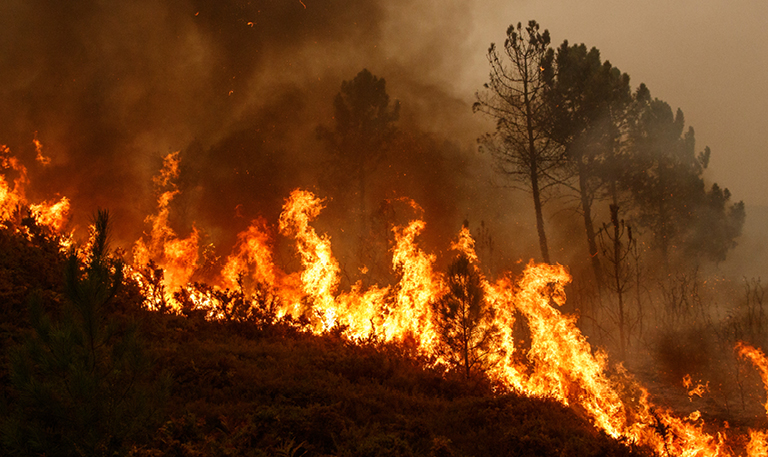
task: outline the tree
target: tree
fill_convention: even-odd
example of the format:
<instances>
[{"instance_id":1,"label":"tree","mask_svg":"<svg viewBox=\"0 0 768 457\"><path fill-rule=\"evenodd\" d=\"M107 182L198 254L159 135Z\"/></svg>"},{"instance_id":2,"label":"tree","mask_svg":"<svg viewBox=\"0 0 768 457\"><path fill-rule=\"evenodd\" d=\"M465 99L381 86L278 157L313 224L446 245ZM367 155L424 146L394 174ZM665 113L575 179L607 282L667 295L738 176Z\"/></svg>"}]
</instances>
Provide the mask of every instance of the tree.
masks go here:
<instances>
[{"instance_id":1,"label":"tree","mask_svg":"<svg viewBox=\"0 0 768 457\"><path fill-rule=\"evenodd\" d=\"M603 283L592 211L593 201L606 192L606 184L618 181L615 171L621 169L616 162L622 138L622 126L631 98L628 75L621 72L607 61L601 62L600 53L595 47L588 50L584 44L570 46L565 40L556 52L549 52L542 63L542 72L545 83L544 93L548 106L548 137L564 148L565 160L561 169L561 181L572 188L578 197L578 207L583 217L590 258L598 284Z\"/></svg>"},{"instance_id":2,"label":"tree","mask_svg":"<svg viewBox=\"0 0 768 457\"><path fill-rule=\"evenodd\" d=\"M493 323L494 319L494 311L485 302L481 274L465 254L461 254L449 266L447 278L448 292L432 304L440 339L441 355L453 366L462 370L468 379L478 371L484 371L489 363L489 356L497 330Z\"/></svg>"},{"instance_id":3,"label":"tree","mask_svg":"<svg viewBox=\"0 0 768 457\"><path fill-rule=\"evenodd\" d=\"M745 216L743 203L729 204L730 192L714 184L708 191L703 178L703 174L708 165L711 152L708 147L696 155L695 136L692 126L686 130L683 112L679 108L673 116L671 107L665 102L650 98L650 94L646 93L638 118L631 130L631 138L639 166L633 177L628 181L631 185L639 224L652 232L654 245L661 253L664 262L668 267L673 249L688 259L723 261L727 251L735 246L735 240L741 232Z\"/></svg>"},{"instance_id":4,"label":"tree","mask_svg":"<svg viewBox=\"0 0 768 457\"><path fill-rule=\"evenodd\" d=\"M694 220L686 236L684 244L684 251L688 257L720 262L725 260L728 251L734 248L737 244L735 240L740 236L746 216L745 207L743 201L730 203L731 192L726 188L722 189L715 182L706 194L695 212Z\"/></svg>"},{"instance_id":5,"label":"tree","mask_svg":"<svg viewBox=\"0 0 768 457\"><path fill-rule=\"evenodd\" d=\"M94 221L94 235L84 271L76 254L70 254L65 274L66 303L59 319L55 319L42 311L42 293L33 293L30 297L30 313L33 332L11 355L10 379L16 402L11 405L11 413L2 422L3 442L11 452L21 455L111 455L124 449L125 441L146 426L152 411L149 403L160 389L149 382L150 362L142 349L136 326L122 325L108 316L123 279L122 262L108 254L108 213L100 210Z\"/></svg>"},{"instance_id":6,"label":"tree","mask_svg":"<svg viewBox=\"0 0 768 457\"><path fill-rule=\"evenodd\" d=\"M557 163L558 152L547 136L543 124L546 115L543 97L544 82L541 64L549 50L550 38L548 30L539 33L540 25L532 19L523 32L521 23L509 26L504 46L507 64L501 58L495 44L491 44L488 53L488 60L491 67L490 82L484 85L485 92L476 94L477 102L472 106L475 112L480 111L496 119L496 131L481 138L479 143L494 156L498 172L509 177L513 182L523 184L532 194L541 254L544 262L551 263L544 224L542 191L554 182L549 179L549 171Z\"/></svg>"},{"instance_id":7,"label":"tree","mask_svg":"<svg viewBox=\"0 0 768 457\"><path fill-rule=\"evenodd\" d=\"M610 226L605 223L598 233L598 237L602 248L602 253L607 262L605 266L607 280L606 283L609 289L617 295L617 306L615 317L619 332L619 345L621 358L625 356L625 352L630 340L628 314L626 309L625 296L631 286L632 272L629 262L629 258L635 250L636 241L633 237L631 227L625 224L623 219L619 220L619 205L611 204L609 208L611 221ZM639 287L639 283L634 286Z\"/></svg>"},{"instance_id":8,"label":"tree","mask_svg":"<svg viewBox=\"0 0 768 457\"><path fill-rule=\"evenodd\" d=\"M329 152L334 181L338 178L343 178L343 183L351 179L357 182L358 216L363 230L366 216L366 190L368 175L374 171L381 161L396 132L395 123L399 118L399 102L390 103L385 80L370 73L367 69L363 69L350 81L343 81L339 92L333 100L335 125L330 129L324 126L318 127L317 134L319 139L325 143Z\"/></svg>"}]
</instances>

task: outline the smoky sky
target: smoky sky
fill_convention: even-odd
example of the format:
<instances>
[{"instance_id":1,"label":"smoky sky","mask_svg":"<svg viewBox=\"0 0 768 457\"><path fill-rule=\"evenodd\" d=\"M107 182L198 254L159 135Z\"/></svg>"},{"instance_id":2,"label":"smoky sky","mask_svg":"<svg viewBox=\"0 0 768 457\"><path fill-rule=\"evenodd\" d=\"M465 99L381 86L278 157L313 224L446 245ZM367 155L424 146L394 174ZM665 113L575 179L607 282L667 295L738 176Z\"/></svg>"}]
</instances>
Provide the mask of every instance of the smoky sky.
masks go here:
<instances>
[{"instance_id":1,"label":"smoky sky","mask_svg":"<svg viewBox=\"0 0 768 457\"><path fill-rule=\"evenodd\" d=\"M402 102L401 139L380 171L377 199L413 198L424 207L436 237L444 247L466 218L478 223L485 213L494 216L493 202L465 205L487 189L486 164L478 157L474 141L481 131L479 121L471 116L471 98L462 98L446 89L447 76L440 71L451 56L437 54L442 30L422 30L420 46L398 49L384 44L397 32L391 24L403 23L392 5L374 1L176 1L144 0L128 2L72 1L10 1L0 6L0 140L27 164L32 183L27 192L32 202L66 195L73 201L74 225L82 227L96 208L109 208L117 218L116 237L126 247L147 228L143 219L156 209L152 176L159 172L164 154L181 150L180 194L172 205L172 223L182 237L194 226L204 230L207 240L229 249L237 232L258 216L274 222L289 191L302 186L328 197L329 214L345 215L344 201L321 187L324 159L315 132L319 125L333 125L332 99L342 83L364 68L387 80L390 97ZM35 163L34 136L40 140L51 163L47 168ZM337 242L352 237L337 227ZM452 11L442 21L452 20L463 11ZM409 18L415 28L418 15Z\"/></svg>"},{"instance_id":2,"label":"smoky sky","mask_svg":"<svg viewBox=\"0 0 768 457\"><path fill-rule=\"evenodd\" d=\"M767 72L759 50L765 48L765 31L752 19L766 16L761 2L748 2L735 7L721 2L618 4L593 0L585 2L488 2L292 0L198 0L76 1L9 0L0 4L0 141L23 159L30 172L29 200L52 199L64 194L73 200L74 224L82 226L97 207L111 209L119 222L116 237L128 245L146 229L143 220L156 206L152 180L167 153L181 151L180 195L172 206L174 227L182 236L194 224L219 246L231 246L237 232L259 215L273 222L290 190L302 186L328 197L328 214L344 215L343 199L322 189L323 154L315 134L318 125L333 125L332 100L343 80L351 80L363 67L386 79L389 95L403 105L399 127L406 133L389 162L382 165L378 199L411 197L424 207L428 224L441 250L466 218L475 229L482 220L495 234L497 247L507 246L509 258L525 259L536 254L529 198L493 184L490 160L477 152L476 138L493 127L489 120L471 112L475 93L489 77L485 54L490 42L502 42L507 25L535 18L552 33L555 46L564 39L600 48L602 57L630 75L633 88L644 81L654 95L683 110L701 146L710 145L713 153L708 179L715 180L749 205L768 205L768 195L758 183L768 171L759 137L766 113L761 79ZM52 164L46 167L35 163L33 139L36 134ZM330 230L334 223L322 220L317 223ZM337 229L334 241L349 235ZM567 263L570 255L562 251L559 260ZM558 223L560 216L551 215L547 222Z\"/></svg>"},{"instance_id":3,"label":"smoky sky","mask_svg":"<svg viewBox=\"0 0 768 457\"><path fill-rule=\"evenodd\" d=\"M768 153L762 133L768 128L768 61L763 57L768 51L768 31L762 18L768 17L768 3L757 0L734 2L719 0L666 2L661 0L638 2L613 2L604 0L562 1L519 0L510 2L474 2L470 32L465 39L470 50L465 59L475 60L460 73L466 85L465 92L477 87L487 79L487 74L476 69L488 64L479 50L493 41L500 43L509 24L534 19L551 32L553 45L565 40L599 48L602 57L629 75L632 88L644 82L654 96L667 102L675 109L683 109L686 124L695 128L697 151L709 146L712 150L710 164L704 176L709 184L715 182L731 191L734 201L744 200L747 210L746 223L737 247L721 269L739 276L759 276L768 274L768 234L765 223L768 215L768 193L764 184L768 171Z\"/></svg>"}]
</instances>

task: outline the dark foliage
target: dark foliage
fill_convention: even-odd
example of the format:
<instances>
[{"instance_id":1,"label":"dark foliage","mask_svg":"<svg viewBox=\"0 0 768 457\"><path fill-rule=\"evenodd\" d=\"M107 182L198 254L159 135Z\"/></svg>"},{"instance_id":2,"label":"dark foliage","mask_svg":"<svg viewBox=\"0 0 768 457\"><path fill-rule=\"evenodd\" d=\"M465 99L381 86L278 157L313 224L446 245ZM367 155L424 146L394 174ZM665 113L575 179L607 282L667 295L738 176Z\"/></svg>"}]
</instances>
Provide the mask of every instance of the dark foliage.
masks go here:
<instances>
[{"instance_id":1,"label":"dark foliage","mask_svg":"<svg viewBox=\"0 0 768 457\"><path fill-rule=\"evenodd\" d=\"M481 273L466 255L462 254L455 259L449 267L446 279L448 288L446 294L432 304L436 318L436 323L440 337L440 352L453 367L463 372L464 376L468 379L474 375L481 374L488 368L490 355L493 350L497 329L494 323L494 310L485 303Z\"/></svg>"},{"instance_id":2,"label":"dark foliage","mask_svg":"<svg viewBox=\"0 0 768 457\"><path fill-rule=\"evenodd\" d=\"M441 372L424 369L421 360L405 357L399 346L353 345L333 335L317 337L280 326L266 327L259 333L242 332L231 322L192 322L176 316L164 316L155 323L164 327L156 344L164 349L163 364L173 372L174 385L168 420L147 444L136 448L134 455L337 455L341 456L430 455L468 456L473 455L636 455L629 448L596 432L589 424L569 410L553 402L492 393L489 385L444 378Z\"/></svg>"},{"instance_id":3,"label":"dark foliage","mask_svg":"<svg viewBox=\"0 0 768 457\"><path fill-rule=\"evenodd\" d=\"M16 455L109 455L126 452L131 441L141 435L160 403L158 396L163 390L160 385L150 382L151 364L143 349L137 326L126 322L121 322L115 317L117 292L123 282L122 263L110 255L108 249L108 214L100 211L94 222L95 230L85 267L74 252L70 254L64 270L64 297L62 311L58 317L44 311L45 293L37 289L29 295L29 315L32 331L24 338L24 342L10 352L9 382L12 401L2 422L2 439L8 453Z\"/></svg>"}]
</instances>

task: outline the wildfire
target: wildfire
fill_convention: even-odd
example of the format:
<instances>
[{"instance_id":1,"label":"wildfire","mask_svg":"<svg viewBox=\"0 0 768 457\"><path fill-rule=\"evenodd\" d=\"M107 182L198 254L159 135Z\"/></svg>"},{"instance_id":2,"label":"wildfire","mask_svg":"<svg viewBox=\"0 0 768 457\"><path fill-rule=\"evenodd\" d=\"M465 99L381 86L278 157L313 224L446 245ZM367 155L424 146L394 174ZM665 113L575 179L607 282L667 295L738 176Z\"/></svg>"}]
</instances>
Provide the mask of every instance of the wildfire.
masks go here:
<instances>
[{"instance_id":1,"label":"wildfire","mask_svg":"<svg viewBox=\"0 0 768 457\"><path fill-rule=\"evenodd\" d=\"M692 397L695 395L701 398L703 394L707 392L709 388L709 381L705 384L698 383L694 386L693 380L690 374L686 374L683 379L683 385L686 389L690 401L692 401Z\"/></svg>"},{"instance_id":2,"label":"wildfire","mask_svg":"<svg viewBox=\"0 0 768 457\"><path fill-rule=\"evenodd\" d=\"M156 214L147 217L146 222L151 224L151 232L136 242L133 251L134 265L139 269L144 269L153 260L164 272L166 294L165 299L168 304L176 309L180 305L173 299L173 290L186 285L197 267L199 240L199 232L193 227L189 236L185 238L179 238L175 232L169 225L170 203L179 192L174 182L179 174L179 153L175 152L168 155L164 158L161 174L154 178L154 182L160 193L158 197L158 209Z\"/></svg>"},{"instance_id":3,"label":"wildfire","mask_svg":"<svg viewBox=\"0 0 768 457\"><path fill-rule=\"evenodd\" d=\"M188 282L199 267L200 234L194 226L187 238L180 238L169 225L171 203L179 192L174 181L179 177L179 152L166 155L160 174L154 178L157 194L157 212L145 219L151 229L134 245L131 275L145 291L149 308L162 301L178 312L180 305L174 295L178 293L199 309L207 310L209 318L222 318L220 311L215 311L222 290L243 290L247 283L274 291L277 317L306 318L309 330L319 334L336 328L352 341L371 338L381 341L413 341L420 353L441 364L437 349L440 338L432 305L447 292L444 276L434 271L435 256L424 252L416 242L426 223L418 217L401 226L392 227L392 268L398 279L396 284L363 288L361 280L346 292L339 292L340 267L332 251L330 235L317 233L311 224L323 210L325 201L307 190L294 190L286 200L278 222L279 234L294 239L303 270L289 275L274 264L271 232L265 220L255 219L237 238L237 243L221 268L219 287L202 290L191 287ZM498 384L527 395L552 398L583 413L597 427L611 436L646 446L663 455L698 456L734 455L726 443L725 431L707 434L699 411L683 417L653 404L648 391L638 385L621 366L610 367L606 353L592 347L577 326L576 318L560 312L571 277L565 266L529 263L519 279L507 275L492 283L480 274L472 236L465 226L450 247L467 257L477 271L487 307L494 310L492 326L498 329L495 346L490 353L487 374ZM7 221L24 201L25 169L4 146L0 148L0 165L19 174L12 187L0 174L0 217ZM58 202L30 206L31 215L41 224L61 231L70 202L64 197ZM740 342L735 349L757 367L768 391L768 360L760 350ZM751 430L746 452L751 457L768 453L768 432ZM703 394L708 387L686 376L684 384L690 396ZM524 342L514 328L524 323L527 327Z\"/></svg>"},{"instance_id":4,"label":"wildfire","mask_svg":"<svg viewBox=\"0 0 768 457\"><path fill-rule=\"evenodd\" d=\"M27 168L13 155L8 147L0 144L0 172L4 173L0 175L0 222L5 222L13 219L21 214L23 208L27 208L30 215L35 221L38 226L44 226L49 228L56 236L61 234L68 220L70 208L69 198L63 197L57 202L44 202L36 204L30 204L26 197L26 187L29 183ZM43 157L41 153L42 144L35 137L34 142L39 157ZM9 184L7 174L15 174L16 176L13 180L13 185ZM61 237L63 247L67 246L70 239ZM39 160L44 166L50 162L46 157L47 161Z\"/></svg>"},{"instance_id":5,"label":"wildfire","mask_svg":"<svg viewBox=\"0 0 768 457\"><path fill-rule=\"evenodd\" d=\"M753 347L743 342L738 342L735 348L741 357L749 359L757 368L766 389L768 392L768 360L762 350ZM766 413L768 414L768 399L765 404Z\"/></svg>"},{"instance_id":6,"label":"wildfire","mask_svg":"<svg viewBox=\"0 0 768 457\"><path fill-rule=\"evenodd\" d=\"M12 156L9 148L4 145L0 145L0 167L4 173L11 171L15 172L19 175L14 179L12 186L9 184L5 175L0 175L0 220L7 221L13 218L15 212L26 202L25 193L25 185L28 183L27 172L26 168L20 163L16 157Z\"/></svg>"},{"instance_id":7,"label":"wildfire","mask_svg":"<svg viewBox=\"0 0 768 457\"><path fill-rule=\"evenodd\" d=\"M58 202L54 203L42 202L44 203L30 205L30 212L39 225L43 225L51 228L54 232L58 233L62 231L67 221L70 209L70 202L66 197L62 197Z\"/></svg>"},{"instance_id":8,"label":"wildfire","mask_svg":"<svg viewBox=\"0 0 768 457\"><path fill-rule=\"evenodd\" d=\"M312 302L315 315L319 320L319 326L315 326L316 330L328 330L334 327L337 323L338 316L335 304L335 295L338 284L339 266L332 254L329 236L318 236L314 229L308 223L318 216L323 207L323 200L306 191L294 190L291 194L283 208L279 223L281 232L296 239L299 253L305 269L301 274L301 280L303 291ZM294 304L292 315L300 312L299 304Z\"/></svg>"}]
</instances>

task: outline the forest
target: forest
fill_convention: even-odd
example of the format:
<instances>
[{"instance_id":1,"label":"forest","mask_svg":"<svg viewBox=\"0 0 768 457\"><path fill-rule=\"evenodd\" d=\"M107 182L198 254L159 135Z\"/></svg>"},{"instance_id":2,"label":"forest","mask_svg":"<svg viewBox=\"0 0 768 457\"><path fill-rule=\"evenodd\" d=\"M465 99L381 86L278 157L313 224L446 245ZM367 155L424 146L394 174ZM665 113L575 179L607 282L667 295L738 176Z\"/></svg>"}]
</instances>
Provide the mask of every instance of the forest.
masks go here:
<instances>
[{"instance_id":1,"label":"forest","mask_svg":"<svg viewBox=\"0 0 768 457\"><path fill-rule=\"evenodd\" d=\"M715 152L699 145L681 110L659 99L585 44L551 43L550 32L533 20L508 26L503 44L487 48L488 79L468 105L456 106L434 93L440 110L463 109L483 126L474 137L426 128L414 107L425 103L414 91L397 101L390 95L399 78L360 66L332 83L282 88L270 101L208 104L212 112L236 113L216 131L193 108L187 111L203 127L198 135L147 155L124 153L152 136L130 137L143 116L108 108L122 91L91 85L89 95L73 113L85 134L46 133L45 127L59 122L18 84L3 92L4 108L28 105L16 122L0 127L2 171L0 178L0 338L2 342L0 446L4 455L276 455L431 455L436 456L537 455L759 456L768 452L768 367L764 289L758 277L728 278L718 270L738 246L747 215L744 203L706 175ZM222 62L244 61L236 74L262 69L260 58L239 54L243 42L264 50L280 41L268 31L256 38L214 27L249 11L230 2L210 19L204 7L178 22L200 20L200 33L225 50ZM229 97L249 89L222 67L211 76ZM80 69L56 66L60 73L36 72L42 80L66 81ZM322 15L305 25L311 35L337 19ZM147 116L166 122L158 107L147 107ZM69 94L53 98L53 106L69 106ZM278 20L283 7L261 5Z\"/></svg>"}]
</instances>

